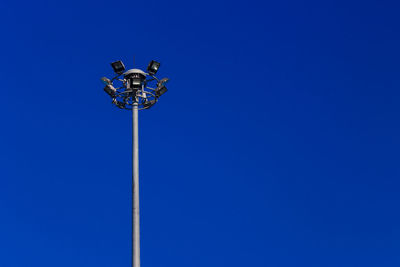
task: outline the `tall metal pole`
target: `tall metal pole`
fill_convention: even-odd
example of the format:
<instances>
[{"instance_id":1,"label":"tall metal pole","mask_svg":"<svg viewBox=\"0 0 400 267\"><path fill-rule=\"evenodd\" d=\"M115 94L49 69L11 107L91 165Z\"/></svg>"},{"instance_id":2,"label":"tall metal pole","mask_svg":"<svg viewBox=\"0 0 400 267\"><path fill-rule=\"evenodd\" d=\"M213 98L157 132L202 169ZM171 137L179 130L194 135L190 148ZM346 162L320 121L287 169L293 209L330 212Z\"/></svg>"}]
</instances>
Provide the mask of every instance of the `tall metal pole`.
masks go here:
<instances>
[{"instance_id":1,"label":"tall metal pole","mask_svg":"<svg viewBox=\"0 0 400 267\"><path fill-rule=\"evenodd\" d=\"M148 73L138 69L131 69L125 72L125 67L121 60L110 63L117 76L110 80L105 77L100 78L105 85L104 90L112 99L112 103L121 109L132 109L132 219L132 267L140 267L140 230L139 207L139 151L138 114L139 110L148 109L156 104L160 96L167 92L165 84L169 79L165 78L159 80L155 75L161 63L152 60L147 68ZM113 82L122 83L122 86L113 87ZM118 77L123 76L123 79ZM151 84L151 86L146 85Z\"/></svg>"},{"instance_id":2,"label":"tall metal pole","mask_svg":"<svg viewBox=\"0 0 400 267\"><path fill-rule=\"evenodd\" d=\"M132 172L132 228L132 251L133 249L132 258L132 267L140 267L140 230L139 207L139 162L138 123L138 102L133 103L132 114L133 119L132 122L132 128L133 134L132 138L133 148L132 153L133 157Z\"/></svg>"}]
</instances>

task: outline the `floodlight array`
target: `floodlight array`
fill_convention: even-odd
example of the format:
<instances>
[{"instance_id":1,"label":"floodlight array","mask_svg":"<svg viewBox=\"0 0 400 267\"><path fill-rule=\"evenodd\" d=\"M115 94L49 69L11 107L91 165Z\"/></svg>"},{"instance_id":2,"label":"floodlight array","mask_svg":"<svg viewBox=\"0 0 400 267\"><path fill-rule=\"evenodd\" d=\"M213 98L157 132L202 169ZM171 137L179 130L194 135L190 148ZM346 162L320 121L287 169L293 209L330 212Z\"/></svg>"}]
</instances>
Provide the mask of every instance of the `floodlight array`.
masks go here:
<instances>
[{"instance_id":1,"label":"floodlight array","mask_svg":"<svg viewBox=\"0 0 400 267\"><path fill-rule=\"evenodd\" d=\"M159 79L155 76L160 66L159 62L152 60L147 67L147 73L139 69L131 69L125 72L125 67L122 61L116 61L110 64L116 74L115 78L109 79L103 76L101 80L105 85L104 90L112 99L113 104L122 109L131 109L136 103L139 109L148 109L157 103L160 96L167 92L167 89L165 85L169 80L168 78Z\"/></svg>"}]
</instances>

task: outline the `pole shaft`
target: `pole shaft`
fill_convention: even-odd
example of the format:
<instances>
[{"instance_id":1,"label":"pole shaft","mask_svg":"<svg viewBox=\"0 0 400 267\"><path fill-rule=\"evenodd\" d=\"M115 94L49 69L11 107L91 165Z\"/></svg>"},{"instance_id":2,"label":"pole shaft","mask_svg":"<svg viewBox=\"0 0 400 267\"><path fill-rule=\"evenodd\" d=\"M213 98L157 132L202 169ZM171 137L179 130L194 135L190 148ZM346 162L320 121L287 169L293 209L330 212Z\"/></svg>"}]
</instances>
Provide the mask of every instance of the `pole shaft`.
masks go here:
<instances>
[{"instance_id":1,"label":"pole shaft","mask_svg":"<svg viewBox=\"0 0 400 267\"><path fill-rule=\"evenodd\" d=\"M139 207L139 162L138 123L138 104L137 102L133 104L132 114L133 120L132 119L133 134L132 138L133 148L132 152L133 156L132 173L132 228L132 251L133 249L132 258L132 267L140 267L140 230Z\"/></svg>"}]
</instances>

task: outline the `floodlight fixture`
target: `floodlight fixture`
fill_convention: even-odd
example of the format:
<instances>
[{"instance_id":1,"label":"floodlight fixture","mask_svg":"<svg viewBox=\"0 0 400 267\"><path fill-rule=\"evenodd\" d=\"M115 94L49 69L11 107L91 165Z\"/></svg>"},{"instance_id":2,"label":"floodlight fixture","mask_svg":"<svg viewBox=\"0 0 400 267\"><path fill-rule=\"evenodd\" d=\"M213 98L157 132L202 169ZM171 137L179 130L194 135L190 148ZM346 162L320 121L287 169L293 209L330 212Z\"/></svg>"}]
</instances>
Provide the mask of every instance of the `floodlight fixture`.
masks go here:
<instances>
[{"instance_id":1,"label":"floodlight fixture","mask_svg":"<svg viewBox=\"0 0 400 267\"><path fill-rule=\"evenodd\" d=\"M154 74L158 69L160 63L153 60L150 63L148 67L149 72L147 73L140 69L136 68L123 71L125 67L121 61L116 61L111 64L114 70L118 75L111 80L103 76L101 80L106 86L104 90L113 100L113 104L122 109L132 109L137 103L138 110L147 109L157 103L158 98L166 92L168 91L165 85L169 80L169 78L158 79ZM113 86L118 83L118 86Z\"/></svg>"},{"instance_id":2,"label":"floodlight fixture","mask_svg":"<svg viewBox=\"0 0 400 267\"><path fill-rule=\"evenodd\" d=\"M169 78L164 78L160 80L159 80L157 84L158 88L161 84L162 85L166 84L169 80Z\"/></svg>"},{"instance_id":3,"label":"floodlight fixture","mask_svg":"<svg viewBox=\"0 0 400 267\"><path fill-rule=\"evenodd\" d=\"M104 89L105 92L112 97L114 97L116 93L117 90L115 89L113 85L109 84L105 86Z\"/></svg>"},{"instance_id":4,"label":"floodlight fixture","mask_svg":"<svg viewBox=\"0 0 400 267\"><path fill-rule=\"evenodd\" d=\"M149 64L147 68L147 70L150 75L155 75L157 72L160 66L160 63L156 61L152 60Z\"/></svg>"},{"instance_id":5,"label":"floodlight fixture","mask_svg":"<svg viewBox=\"0 0 400 267\"><path fill-rule=\"evenodd\" d=\"M144 102L143 106L146 110L147 109L153 106L156 102L156 100L155 99L148 101Z\"/></svg>"},{"instance_id":6,"label":"floodlight fixture","mask_svg":"<svg viewBox=\"0 0 400 267\"><path fill-rule=\"evenodd\" d=\"M159 97L168 91L166 87L163 85L159 86L156 90L156 95Z\"/></svg>"},{"instance_id":7,"label":"floodlight fixture","mask_svg":"<svg viewBox=\"0 0 400 267\"><path fill-rule=\"evenodd\" d=\"M112 62L111 65L113 69L116 74L121 74L125 71L125 67L122 61L114 61L116 62Z\"/></svg>"},{"instance_id":8,"label":"floodlight fixture","mask_svg":"<svg viewBox=\"0 0 400 267\"><path fill-rule=\"evenodd\" d=\"M125 103L120 101L116 101L116 103L115 103L117 107L121 109L125 109Z\"/></svg>"},{"instance_id":9,"label":"floodlight fixture","mask_svg":"<svg viewBox=\"0 0 400 267\"><path fill-rule=\"evenodd\" d=\"M106 85L108 85L112 84L111 80L105 77L103 77L101 78L102 82Z\"/></svg>"}]
</instances>

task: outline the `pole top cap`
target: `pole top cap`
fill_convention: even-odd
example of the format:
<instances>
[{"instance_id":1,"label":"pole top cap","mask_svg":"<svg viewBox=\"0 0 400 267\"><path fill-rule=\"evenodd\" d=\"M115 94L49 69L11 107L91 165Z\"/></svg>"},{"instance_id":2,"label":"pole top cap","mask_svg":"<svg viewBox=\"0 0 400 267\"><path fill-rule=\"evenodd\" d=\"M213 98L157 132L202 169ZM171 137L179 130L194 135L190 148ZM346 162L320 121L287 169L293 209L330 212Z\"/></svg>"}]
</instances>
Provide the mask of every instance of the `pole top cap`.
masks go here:
<instances>
[{"instance_id":1,"label":"pole top cap","mask_svg":"<svg viewBox=\"0 0 400 267\"><path fill-rule=\"evenodd\" d=\"M124 74L124 76L127 76L133 74L140 74L144 76L145 76L148 74L143 71L139 69L131 69L127 71Z\"/></svg>"}]
</instances>

